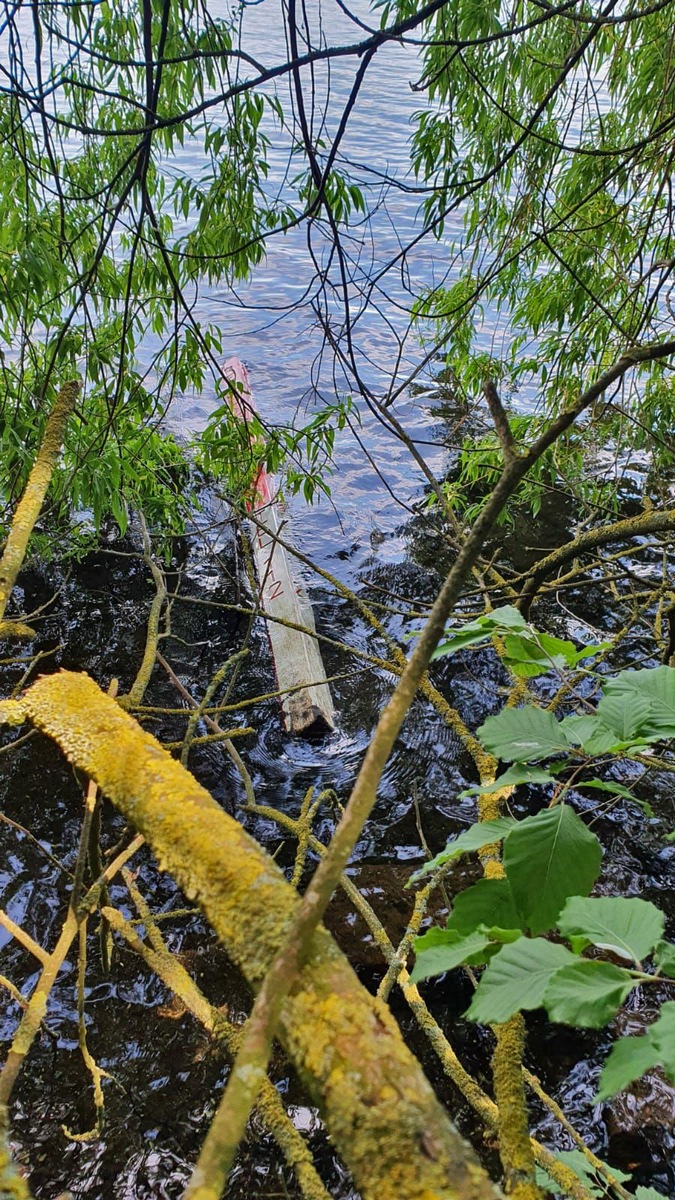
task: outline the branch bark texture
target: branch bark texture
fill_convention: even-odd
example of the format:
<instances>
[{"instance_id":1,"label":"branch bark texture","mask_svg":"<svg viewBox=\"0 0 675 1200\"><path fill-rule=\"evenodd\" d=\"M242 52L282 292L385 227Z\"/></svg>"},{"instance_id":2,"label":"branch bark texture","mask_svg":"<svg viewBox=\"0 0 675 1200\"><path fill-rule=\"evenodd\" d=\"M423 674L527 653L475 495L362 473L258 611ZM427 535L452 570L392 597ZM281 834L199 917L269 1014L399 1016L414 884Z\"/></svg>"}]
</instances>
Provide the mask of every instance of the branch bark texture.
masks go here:
<instances>
[{"instance_id":1,"label":"branch bark texture","mask_svg":"<svg viewBox=\"0 0 675 1200\"><path fill-rule=\"evenodd\" d=\"M58 458L68 421L76 402L80 389L79 381L70 381L63 386L57 397L48 419L44 435L24 492L15 512L0 564L0 627L2 626L5 609L23 562L30 537L41 510Z\"/></svg>"},{"instance_id":2,"label":"branch bark texture","mask_svg":"<svg viewBox=\"0 0 675 1200\"><path fill-rule=\"evenodd\" d=\"M437 1100L420 1067L404 1043L396 1023L385 1004L368 994L326 930L319 926L311 941L308 958L282 1008L279 1036L313 1101L317 1103L335 1144L365 1200L492 1200L497 1192ZM0 718L17 722L27 718L59 744L69 760L86 773L153 847L162 868L170 871L191 898L196 898L228 952L254 989L259 988L297 913L300 899L269 856L168 753L87 676L64 672L37 680L21 700L0 704Z\"/></svg>"}]
</instances>

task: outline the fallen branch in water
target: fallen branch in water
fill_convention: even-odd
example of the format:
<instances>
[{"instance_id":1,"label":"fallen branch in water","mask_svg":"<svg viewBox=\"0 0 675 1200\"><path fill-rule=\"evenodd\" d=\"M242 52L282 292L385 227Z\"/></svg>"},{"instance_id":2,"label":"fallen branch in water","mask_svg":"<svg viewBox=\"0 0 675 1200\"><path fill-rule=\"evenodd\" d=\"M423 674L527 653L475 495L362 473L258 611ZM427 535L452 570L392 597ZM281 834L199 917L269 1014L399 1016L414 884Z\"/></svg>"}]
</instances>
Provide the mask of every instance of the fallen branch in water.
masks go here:
<instances>
[{"instance_id":1,"label":"fallen branch in water","mask_svg":"<svg viewBox=\"0 0 675 1200\"><path fill-rule=\"evenodd\" d=\"M517 606L527 616L537 593L547 576L553 574L559 567L589 550L602 546L657 532L671 531L675 529L675 509L660 511L647 511L611 524L587 530L539 560L524 579Z\"/></svg>"},{"instance_id":2,"label":"fallen branch in water","mask_svg":"<svg viewBox=\"0 0 675 1200\"><path fill-rule=\"evenodd\" d=\"M402 1037L386 1005L369 995L327 931L320 926L312 938L309 957L282 1009L279 1036L312 1100L317 1104L336 1148L353 1175L364 1200L411 1200L494 1199L496 1189L452 1124ZM227 951L253 987L259 987L301 902L272 859L161 746L87 676L63 672L37 681L20 700L0 703L0 715L14 722L29 719L59 744L70 761L96 781L104 794L148 840L163 868L169 870L191 898L196 897Z\"/></svg>"}]
</instances>

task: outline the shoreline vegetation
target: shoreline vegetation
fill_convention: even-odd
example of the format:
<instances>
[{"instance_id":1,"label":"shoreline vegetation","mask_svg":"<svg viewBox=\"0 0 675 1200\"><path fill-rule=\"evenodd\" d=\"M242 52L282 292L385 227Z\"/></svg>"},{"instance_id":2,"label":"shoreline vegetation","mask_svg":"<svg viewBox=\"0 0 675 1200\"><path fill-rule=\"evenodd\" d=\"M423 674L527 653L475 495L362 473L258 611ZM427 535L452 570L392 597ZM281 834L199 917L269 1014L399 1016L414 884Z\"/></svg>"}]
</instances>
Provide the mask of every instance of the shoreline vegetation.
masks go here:
<instances>
[{"instance_id":1,"label":"shoreline vegetation","mask_svg":"<svg viewBox=\"0 0 675 1200\"><path fill-rule=\"evenodd\" d=\"M656 1200L675 1184L668 1158L675 1097L675 947L670 889L675 722L673 207L670 188L675 87L670 51L675 0L633 10L575 0L556 8L400 0L341 16L351 36L335 40L320 11L274 6L288 54L261 58L245 12L225 15L201 1L55 3L9 14L0 34L6 80L0 95L0 400L4 544L0 564L2 835L13 846L0 924L10 963L0 978L4 1045L0 1078L0 1194L41 1200L112 1148L124 1158L124 1122L114 1131L106 1113L138 1088L120 1082L143 1057L143 1029L117 1044L116 974L132 963L138 987L172 993L178 1016L207 1040L176 1084L174 1108L205 1073L172 1179L158 1122L159 1174L143 1193L209 1200L234 1195L243 1154L250 1155L249 1195L269 1134L285 1194L319 1200L478 1200L484 1197ZM347 437L402 517L400 557L388 561L374 523L368 571L327 570L276 530L276 544L303 570L318 601L315 626L266 610L249 534L258 479L274 472L288 498L329 502ZM232 305L263 269L273 240L300 238L312 279L290 311L307 310L320 339L310 404L279 420L233 409L221 371L228 331L201 319L200 288L217 289ZM320 647L337 700L336 729L300 750L278 722L291 691L274 685L264 624L300 631ZM355 161L349 138L386 54L414 50L420 106L406 129L406 171ZM82 1084L76 1119L53 1120L47 1167L24 1130L58 1108L44 1055L47 1047ZM354 872L376 839L415 862L403 885L357 887ZM90 570L121 587L89 608L99 632L69 621L70 574ZM596 1116L642 1086L653 1099L623 1136L636 1155L599 1136ZM186 451L165 420L175 398L213 389L217 401ZM336 894L378 958L379 970L364 980L333 934ZM183 918L208 957L224 952L234 999L211 992L181 950ZM581 1117L548 1067L545 1047L563 1044L574 1067L590 1065ZM401 418L401 405L435 369L446 378L440 416L421 398L427 441ZM422 283L411 270L419 246L443 256L443 272ZM613 820L635 833L640 869L620 871L629 836L614 846ZM399 496L387 481L395 455L405 455L414 484ZM409 238L394 196L420 193L416 230ZM389 340L386 371L371 371L382 350L368 322L378 318ZM72 514L91 513L92 531L77 545ZM382 266L383 222L396 230L396 248ZM227 517L207 525L209 488ZM107 603L116 626L106 643L102 611ZM149 1079L138 1103L160 1107ZM311 1114L312 1137L301 1136L300 1109ZM186 168L185 139L201 170ZM394 936L388 907L403 912Z\"/></svg>"}]
</instances>

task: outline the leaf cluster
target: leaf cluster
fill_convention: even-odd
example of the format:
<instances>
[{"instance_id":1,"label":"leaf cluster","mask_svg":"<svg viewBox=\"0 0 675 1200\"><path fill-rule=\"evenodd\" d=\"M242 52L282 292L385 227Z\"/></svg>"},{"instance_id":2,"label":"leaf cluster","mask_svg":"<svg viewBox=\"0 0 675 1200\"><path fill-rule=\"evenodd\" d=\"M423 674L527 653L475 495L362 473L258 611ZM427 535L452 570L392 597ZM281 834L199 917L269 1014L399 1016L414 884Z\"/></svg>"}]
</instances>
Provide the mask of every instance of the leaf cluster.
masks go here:
<instances>
[{"instance_id":1,"label":"leaf cluster","mask_svg":"<svg viewBox=\"0 0 675 1200\"><path fill-rule=\"evenodd\" d=\"M462 965L486 966L466 1015L483 1023L503 1023L519 1011L544 1007L552 1021L597 1029L611 1020L634 986L675 978L675 945L664 940L664 914L653 904L638 898L589 897L599 872L602 854L600 842L569 805L562 803L521 821L508 818L476 824L452 842L445 852L446 859L503 841L504 879L482 879L456 897L445 928L433 928L416 940L416 964L411 978L416 982ZM675 1038L670 1038L675 1002L664 1005L659 1019L644 1038L626 1039L612 1050L601 1081L600 1095L611 1095L652 1066L660 1064L675 1081ZM643 963L653 958L654 974L646 974ZM540 936L553 931L568 944ZM583 955L590 946L595 956Z\"/></svg>"},{"instance_id":2,"label":"leaf cluster","mask_svg":"<svg viewBox=\"0 0 675 1200\"><path fill-rule=\"evenodd\" d=\"M596 1029L608 1023L634 987L675 978L675 947L664 939L664 915L654 904L638 898L591 897L603 857L600 841L563 798L571 787L589 787L635 799L629 790L615 782L581 777L594 760L610 755L627 757L644 751L654 742L675 737L675 668L665 667L623 671L606 681L595 712L559 719L535 705L504 709L484 722L477 732L482 745L496 757L513 764L492 782L468 789L468 794L483 794L526 783L556 785L556 795L551 806L521 821L508 817L476 823L450 843L412 879L425 877L463 853L480 851L502 842L503 878L481 880L456 896L445 929L433 928L416 940L415 982L461 965L485 966L467 1016L483 1023L501 1023L519 1011L544 1007L551 1020ZM642 1037L623 1040L613 1048L602 1075L599 1092L601 1098L620 1090L650 1067L659 1065L675 1080L673 1023L675 1002L667 1002L654 1026ZM509 608L493 612L465 627L446 643L445 654L496 634L506 639L514 628L538 650L538 639L519 625ZM537 764L543 759L554 759L546 768Z\"/></svg>"}]
</instances>

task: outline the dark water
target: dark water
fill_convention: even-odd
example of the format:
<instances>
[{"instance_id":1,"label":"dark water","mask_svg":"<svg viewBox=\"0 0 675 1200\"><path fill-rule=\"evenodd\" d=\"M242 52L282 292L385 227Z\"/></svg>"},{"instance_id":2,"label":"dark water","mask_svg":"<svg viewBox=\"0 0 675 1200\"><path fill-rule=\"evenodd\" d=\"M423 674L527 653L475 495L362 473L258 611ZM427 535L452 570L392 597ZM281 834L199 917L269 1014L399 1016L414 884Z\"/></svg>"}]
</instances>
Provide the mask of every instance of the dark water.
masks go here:
<instances>
[{"instance_id":1,"label":"dark water","mask_svg":"<svg viewBox=\"0 0 675 1200\"><path fill-rule=\"evenodd\" d=\"M16 1088L11 1117L17 1158L29 1166L36 1200L51 1200L68 1187L75 1198L180 1197L227 1071L191 1018L172 1008L167 990L126 949L116 951L109 976L102 972L95 928L90 937L86 1010L91 1051L113 1078L105 1084L106 1118L103 1136L88 1143L68 1142L60 1126L83 1132L93 1123L91 1091L77 1046L74 955L70 956L52 994L46 1027ZM475 816L472 803L456 795L475 775L461 744L428 705L418 700L406 722L382 781L377 806L355 853L350 872L395 941L405 929L411 902L403 883L422 858L418 820L433 852ZM600 1156L671 1195L675 1188L671 1173L673 1092L654 1077L623 1100L593 1108L591 1100L610 1037L551 1026L536 1014L528 1020L530 1064ZM114 674L128 689L142 651L151 588L142 563L101 550L64 577L57 566L24 573L22 601L28 611L45 602L59 584L62 593L41 626L38 649L57 650L44 664L87 670L105 686ZM378 669L364 674L357 661L340 650L325 650L327 671L342 676L333 686L340 732L314 743L286 736L276 701L244 709L234 720L257 731L239 744L260 801L295 814L307 787L331 787L345 800L392 678ZM200 694L221 662L242 643L246 618L189 602L190 597L233 603L238 566L235 536L226 529L220 537L218 562L197 539L187 539L179 566L182 600L174 603L172 634L163 650L193 694ZM652 774L647 796L656 816L648 822L637 808L621 803L608 811L576 797L606 847L601 892L643 895L664 907L672 920L675 847L663 845L662 834L672 823L672 783L666 775ZM82 807L80 784L47 740L35 738L0 760L1 811L29 830L67 871L74 865ZM0 823L0 903L37 941L53 946L68 896L68 876L21 832ZM374 554L359 570L361 595L372 598L375 586L423 602L432 597L446 563L438 533L427 519L417 518L397 531L407 553L385 567ZM245 989L198 915L166 922L167 938L214 1004L227 1003L232 1019L242 1019L249 1002ZM472 728L501 706L506 679L488 650L439 663L433 676ZM468 1068L489 1089L490 1035L462 1019L470 997L469 982L459 972L426 986L430 1007ZM237 1163L227 1196L296 1196L295 1185L268 1135L256 1123ZM299 1128L307 1133L330 1193L345 1200L355 1195L293 1077L279 1057L272 1074ZM490 1166L497 1166L471 1112L446 1080L399 998L393 996L394 1012L460 1126ZM353 609L322 584L315 591L318 629L361 650L383 652L380 640ZM371 936L343 899L336 900L327 920L369 987L376 987L383 969ZM230 813L243 802L242 785L222 749L206 746L192 750L191 768ZM559 608L541 608L540 619L561 633L566 624L589 622L596 628L615 629L621 612L600 609L591 591L566 594L567 615ZM232 702L274 689L264 628L254 628L249 659L230 696ZM158 874L147 851L134 862L139 884L157 913L184 906L169 878ZM241 814L241 819L290 872L295 850L273 822ZM37 977L27 954L2 934L2 971L27 993ZM621 1019L631 1033L643 1025L658 997L637 992ZM538 1137L557 1149L567 1147L565 1136L535 1103L531 1108ZM146 698L149 705L176 706L176 693L157 670ZM148 727L163 739L180 738L185 723L178 717L158 717ZM647 613L623 654L641 657L650 641ZM19 1011L2 996L0 1036L7 1045ZM125 828L110 809L104 820L104 848L117 844ZM328 806L314 828L327 841L336 815ZM129 916L133 913L123 885L115 884L111 896ZM4 667L3 693L17 680L20 667ZM393 632L401 632L402 618L389 614L384 621ZM553 523L535 526L538 535L558 536ZM520 548L535 531L524 525L516 541ZM657 555L643 557L641 565L658 569ZM248 598L239 574L239 596Z\"/></svg>"}]
</instances>

